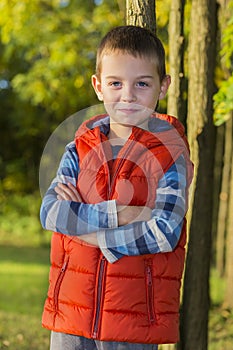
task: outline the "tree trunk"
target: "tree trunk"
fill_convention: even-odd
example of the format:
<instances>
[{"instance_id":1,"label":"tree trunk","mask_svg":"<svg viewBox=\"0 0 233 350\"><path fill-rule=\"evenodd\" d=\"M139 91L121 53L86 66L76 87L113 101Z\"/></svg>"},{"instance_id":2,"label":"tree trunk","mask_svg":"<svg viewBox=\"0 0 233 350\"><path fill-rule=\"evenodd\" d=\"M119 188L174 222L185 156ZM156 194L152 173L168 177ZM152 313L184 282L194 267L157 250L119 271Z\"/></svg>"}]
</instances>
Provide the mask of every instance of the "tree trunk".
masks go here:
<instances>
[{"instance_id":1,"label":"tree trunk","mask_svg":"<svg viewBox=\"0 0 233 350\"><path fill-rule=\"evenodd\" d=\"M153 32L156 32L156 25L155 4L155 0L126 0L126 21L127 25L132 25L139 26L147 28Z\"/></svg>"},{"instance_id":2,"label":"tree trunk","mask_svg":"<svg viewBox=\"0 0 233 350\"><path fill-rule=\"evenodd\" d=\"M217 230L216 253L216 266L220 276L223 276L225 271L225 251L226 243L227 221L228 215L230 214L229 209L229 200L230 184L231 168L232 148L233 146L232 141L232 117L226 122L225 133L224 161L222 176L222 183L221 190L219 198L219 202L218 223Z\"/></svg>"},{"instance_id":3,"label":"tree trunk","mask_svg":"<svg viewBox=\"0 0 233 350\"><path fill-rule=\"evenodd\" d=\"M233 286L233 236L232 232L233 222L233 152L231 148L231 172L230 181L229 202L228 214L227 227L227 234L226 255L226 291L225 300L224 300L227 307L229 307L233 309L233 300L232 296ZM231 122L231 126L232 126L232 122L233 114L232 112ZM231 127L231 137L232 135L233 130Z\"/></svg>"},{"instance_id":4,"label":"tree trunk","mask_svg":"<svg viewBox=\"0 0 233 350\"><path fill-rule=\"evenodd\" d=\"M214 181L214 190L213 197L214 195L213 204L213 216L212 235L213 239L212 246L212 266L216 268L217 262L216 264L217 259L218 249L217 245L218 227L218 219L220 207L220 201L222 184L223 172L224 161L225 137L226 128L225 123L217 127L216 134L216 141L215 158Z\"/></svg>"},{"instance_id":5,"label":"tree trunk","mask_svg":"<svg viewBox=\"0 0 233 350\"><path fill-rule=\"evenodd\" d=\"M168 114L178 117L181 122L185 125L186 119L186 108L184 100L185 79L184 76L184 35L183 28L184 12L185 0L171 0L171 6L169 22L169 73L171 76L171 84L169 88L168 95L168 101L167 108Z\"/></svg>"},{"instance_id":6,"label":"tree trunk","mask_svg":"<svg viewBox=\"0 0 233 350\"><path fill-rule=\"evenodd\" d=\"M183 300L181 319L181 337L180 348L183 350L206 350L208 341L208 321L209 299L209 275L211 252L211 239L213 196L213 185L215 138L215 130L212 119L212 98L214 90L215 45L217 16L216 15L216 4L215 0L192 0L189 52L189 80L188 103L188 117L187 121L188 131L188 136L191 152L191 157L195 166L195 178L194 180L195 192L193 200L193 210L191 223L184 281Z\"/></svg>"},{"instance_id":7,"label":"tree trunk","mask_svg":"<svg viewBox=\"0 0 233 350\"><path fill-rule=\"evenodd\" d=\"M232 134L232 129L233 125L232 121L232 117L230 114L228 120L224 125L225 129L225 141L224 150L223 167L222 174L221 189L219 197L219 209L217 218L218 220L217 224L216 245L216 267L219 275L223 277L225 273L226 246L227 225L229 212L230 187L231 165L231 157L233 145ZM218 0L219 6L219 14L220 36L223 37L225 28L228 21L230 17L229 6L229 0ZM225 78L226 80L231 76L231 72L226 67L224 60L221 60L222 66L221 65L222 70L225 74Z\"/></svg>"}]
</instances>

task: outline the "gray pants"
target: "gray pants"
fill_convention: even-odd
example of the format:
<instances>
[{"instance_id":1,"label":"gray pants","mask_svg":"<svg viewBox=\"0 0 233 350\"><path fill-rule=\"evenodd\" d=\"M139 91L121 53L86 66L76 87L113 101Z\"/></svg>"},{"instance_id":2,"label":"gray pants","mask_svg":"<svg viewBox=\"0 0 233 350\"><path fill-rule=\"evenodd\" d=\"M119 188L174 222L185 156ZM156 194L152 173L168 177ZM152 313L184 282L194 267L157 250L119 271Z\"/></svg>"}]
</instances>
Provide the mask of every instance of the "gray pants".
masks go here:
<instances>
[{"instance_id":1,"label":"gray pants","mask_svg":"<svg viewBox=\"0 0 233 350\"><path fill-rule=\"evenodd\" d=\"M158 350L158 346L154 344L140 344L136 343L116 342L107 342L89 339L82 337L63 333L51 332L51 339L50 350Z\"/></svg>"}]
</instances>

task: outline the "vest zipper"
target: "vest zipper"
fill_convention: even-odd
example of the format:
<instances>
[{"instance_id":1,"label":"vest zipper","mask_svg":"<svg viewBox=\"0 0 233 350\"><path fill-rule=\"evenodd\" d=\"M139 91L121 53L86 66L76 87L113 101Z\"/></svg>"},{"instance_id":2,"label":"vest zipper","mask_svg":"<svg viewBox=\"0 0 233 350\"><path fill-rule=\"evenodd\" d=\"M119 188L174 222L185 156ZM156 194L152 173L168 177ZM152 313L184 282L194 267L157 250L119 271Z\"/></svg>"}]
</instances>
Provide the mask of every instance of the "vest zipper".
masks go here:
<instances>
[{"instance_id":1,"label":"vest zipper","mask_svg":"<svg viewBox=\"0 0 233 350\"><path fill-rule=\"evenodd\" d=\"M130 137L129 140L127 142L130 140L131 140L131 142L122 155L121 157L120 155L120 159L117 165L117 167L115 171L113 176L112 177L111 183L109 187L108 199L111 199L112 194L114 187L115 182L118 174L122 165L124 162L126 158L126 157L132 148L133 148L134 144L134 139L133 141ZM132 135L131 136L132 138Z\"/></svg>"},{"instance_id":2,"label":"vest zipper","mask_svg":"<svg viewBox=\"0 0 233 350\"><path fill-rule=\"evenodd\" d=\"M93 324L92 337L97 340L99 329L100 319L104 296L103 295L104 284L105 278L105 274L107 262L105 257L103 255L102 257L99 264L98 271L97 286L96 290L95 307L94 320ZM127 149L126 149L119 162L112 178L111 183L109 183L108 195L108 199L111 199L112 194L115 181L119 171L127 155L132 148L135 142L131 142ZM110 175L109 168L108 166L108 174L110 180Z\"/></svg>"},{"instance_id":3,"label":"vest zipper","mask_svg":"<svg viewBox=\"0 0 233 350\"><path fill-rule=\"evenodd\" d=\"M153 279L152 270L152 266L150 262L147 262L146 267L146 283L147 301L147 306L149 322L152 324L155 322L154 306L153 299Z\"/></svg>"},{"instance_id":4,"label":"vest zipper","mask_svg":"<svg viewBox=\"0 0 233 350\"><path fill-rule=\"evenodd\" d=\"M57 279L54 290L54 301L55 311L59 310L58 309L58 298L60 290L60 288L67 266L68 262L68 258L67 260L65 260L63 264Z\"/></svg>"},{"instance_id":5,"label":"vest zipper","mask_svg":"<svg viewBox=\"0 0 233 350\"><path fill-rule=\"evenodd\" d=\"M105 257L103 255L99 263L98 272L97 285L96 289L95 306L95 310L93 326L92 335L93 338L96 339L98 335L101 313L103 302L103 293L105 277L106 265L107 262Z\"/></svg>"}]
</instances>

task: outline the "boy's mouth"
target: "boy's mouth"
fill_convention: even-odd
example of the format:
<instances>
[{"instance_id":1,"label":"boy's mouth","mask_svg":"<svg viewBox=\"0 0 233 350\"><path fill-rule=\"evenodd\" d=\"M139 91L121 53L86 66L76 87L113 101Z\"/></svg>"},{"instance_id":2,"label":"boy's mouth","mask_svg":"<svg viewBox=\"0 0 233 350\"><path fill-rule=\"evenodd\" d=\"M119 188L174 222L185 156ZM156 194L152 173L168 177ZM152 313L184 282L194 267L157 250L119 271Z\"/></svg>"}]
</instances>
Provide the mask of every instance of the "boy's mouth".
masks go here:
<instances>
[{"instance_id":1,"label":"boy's mouth","mask_svg":"<svg viewBox=\"0 0 233 350\"><path fill-rule=\"evenodd\" d=\"M120 103L115 106L115 110L116 110L123 113L128 115L139 112L145 109L144 108L144 107L140 105L124 103Z\"/></svg>"},{"instance_id":2,"label":"boy's mouth","mask_svg":"<svg viewBox=\"0 0 233 350\"><path fill-rule=\"evenodd\" d=\"M139 109L127 108L121 108L117 109L117 110L125 114L129 114L128 115L141 111Z\"/></svg>"}]
</instances>

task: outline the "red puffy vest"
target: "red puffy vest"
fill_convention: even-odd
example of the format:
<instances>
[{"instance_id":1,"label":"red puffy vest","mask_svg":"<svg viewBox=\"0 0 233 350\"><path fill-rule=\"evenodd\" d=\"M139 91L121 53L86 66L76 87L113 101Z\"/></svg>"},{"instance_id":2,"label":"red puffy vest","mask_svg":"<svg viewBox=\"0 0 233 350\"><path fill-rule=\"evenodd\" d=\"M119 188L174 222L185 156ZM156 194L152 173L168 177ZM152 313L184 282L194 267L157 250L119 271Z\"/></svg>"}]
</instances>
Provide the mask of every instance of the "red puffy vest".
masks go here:
<instances>
[{"instance_id":1,"label":"red puffy vest","mask_svg":"<svg viewBox=\"0 0 233 350\"><path fill-rule=\"evenodd\" d=\"M121 341L141 343L176 343L179 338L179 317L180 287L185 257L186 227L184 223L180 240L173 252L136 256L125 256L113 264L108 263L99 249L91 246L74 237L54 233L52 238L51 253L50 285L43 315L43 326L52 330L107 341ZM177 119L164 115L157 115L152 117L165 120L175 127L170 130L154 134L138 128L134 127L131 136L113 163L112 159L111 148L105 135L101 132L99 126L89 130L88 125L94 121L102 120L105 116L99 116L83 124L76 134L76 146L79 158L80 172L78 178L78 189L85 203L97 203L104 200L115 199L122 204L135 205L145 205L152 208L155 201L156 187L159 180L165 172L181 154L185 157L187 165L187 178L190 185L192 174L192 167L189 159L188 148L183 128Z\"/></svg>"}]
</instances>

